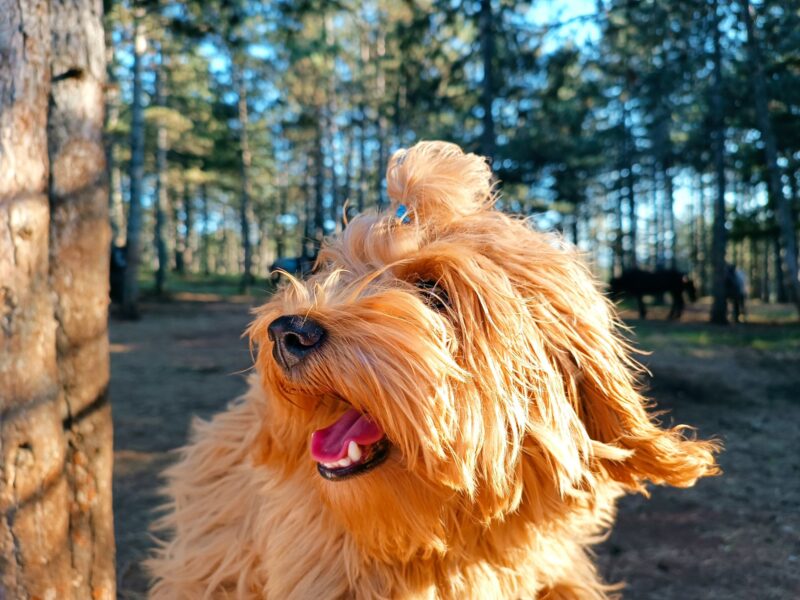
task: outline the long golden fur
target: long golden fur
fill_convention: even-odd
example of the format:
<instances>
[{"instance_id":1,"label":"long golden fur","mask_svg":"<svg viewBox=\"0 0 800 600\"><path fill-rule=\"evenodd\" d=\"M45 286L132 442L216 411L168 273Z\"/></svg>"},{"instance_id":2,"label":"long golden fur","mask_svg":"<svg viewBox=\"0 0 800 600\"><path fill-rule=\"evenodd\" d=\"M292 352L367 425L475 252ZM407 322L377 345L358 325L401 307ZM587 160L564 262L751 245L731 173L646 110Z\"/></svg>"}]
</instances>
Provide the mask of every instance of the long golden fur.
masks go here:
<instances>
[{"instance_id":1,"label":"long golden fur","mask_svg":"<svg viewBox=\"0 0 800 600\"><path fill-rule=\"evenodd\" d=\"M430 141L394 155L387 172L390 212L360 215L322 249L315 274L306 281L292 280L258 311L248 334L259 351L249 393L209 422L198 422L179 463L168 470L169 511L159 525L173 534L148 564L155 578L152 599L251 598L491 598L604 599L613 591L600 580L587 549L611 526L617 498L627 492L646 492L645 482L685 487L717 472L714 443L686 438L686 427L660 428L636 386L637 367L619 333L613 310L577 254L553 237L532 231L527 224L493 209L492 175L485 161L450 144ZM341 482L323 479L309 453L310 434L329 425L351 407L367 414L384 430L392 448L386 462L366 473ZM322 324L328 333L327 343L290 376L276 363L266 328L281 315L302 315ZM417 284L436 281L434 290Z\"/></svg>"}]
</instances>

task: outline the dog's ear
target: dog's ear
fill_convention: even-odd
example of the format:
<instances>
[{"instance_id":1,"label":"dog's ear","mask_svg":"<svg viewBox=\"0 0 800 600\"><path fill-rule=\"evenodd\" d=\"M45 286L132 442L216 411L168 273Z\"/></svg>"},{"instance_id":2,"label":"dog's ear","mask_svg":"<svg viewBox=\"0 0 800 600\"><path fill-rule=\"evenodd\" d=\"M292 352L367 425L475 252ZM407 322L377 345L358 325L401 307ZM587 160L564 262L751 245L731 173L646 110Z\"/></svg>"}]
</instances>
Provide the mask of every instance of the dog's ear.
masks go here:
<instances>
[{"instance_id":1,"label":"dog's ear","mask_svg":"<svg viewBox=\"0 0 800 600\"><path fill-rule=\"evenodd\" d=\"M691 486L698 478L718 473L713 454L719 449L717 443L693 439L690 428L681 425L666 427L659 423L650 403L642 395L637 380L641 368L632 357L633 349L621 335L613 307L575 251L546 244L541 237L531 234L526 245L517 244L528 258L514 260L511 247L504 250L506 268L529 299L528 306L534 325L528 336L542 336L562 381L561 392L551 391L547 397L564 396L585 435L590 449L586 454L587 466L595 476L609 477L631 490L645 491L645 481L683 487Z\"/></svg>"},{"instance_id":2,"label":"dog's ear","mask_svg":"<svg viewBox=\"0 0 800 600\"><path fill-rule=\"evenodd\" d=\"M713 456L719 449L717 442L696 440L690 427L682 425L664 428L652 410L652 404L641 395L635 374L641 369L630 357L631 349L626 342L620 339L613 317L603 315L584 322L576 331L584 343L577 346L579 367L573 382L577 398L577 410L594 448L594 466L629 489L645 492L644 481L680 487L690 487L701 477L718 474L719 470ZM612 310L604 298L597 298L598 310L609 314Z\"/></svg>"},{"instance_id":3,"label":"dog's ear","mask_svg":"<svg viewBox=\"0 0 800 600\"><path fill-rule=\"evenodd\" d=\"M435 141L418 143L411 148L397 151L390 160L387 170L387 182L388 194L392 202L392 209L399 218L405 220L416 220L423 224L434 222L447 222L455 218L482 211L490 207L494 201L493 186L491 170L486 160L474 154L466 154L455 144Z\"/></svg>"}]
</instances>

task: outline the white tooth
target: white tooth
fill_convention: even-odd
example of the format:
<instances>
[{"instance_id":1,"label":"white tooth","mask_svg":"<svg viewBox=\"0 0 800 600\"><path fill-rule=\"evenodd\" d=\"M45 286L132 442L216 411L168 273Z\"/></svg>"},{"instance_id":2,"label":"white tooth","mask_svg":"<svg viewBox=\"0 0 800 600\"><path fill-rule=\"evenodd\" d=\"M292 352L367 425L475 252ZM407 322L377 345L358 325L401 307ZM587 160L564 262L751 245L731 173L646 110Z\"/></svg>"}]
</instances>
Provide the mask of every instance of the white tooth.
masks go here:
<instances>
[{"instance_id":1,"label":"white tooth","mask_svg":"<svg viewBox=\"0 0 800 600\"><path fill-rule=\"evenodd\" d=\"M350 466L353 462L348 458L346 457L338 461L337 466L342 467L346 467Z\"/></svg>"},{"instance_id":2,"label":"white tooth","mask_svg":"<svg viewBox=\"0 0 800 600\"><path fill-rule=\"evenodd\" d=\"M361 450L356 442L351 440L348 446L348 455L349 459L353 462L359 461L362 455Z\"/></svg>"}]
</instances>

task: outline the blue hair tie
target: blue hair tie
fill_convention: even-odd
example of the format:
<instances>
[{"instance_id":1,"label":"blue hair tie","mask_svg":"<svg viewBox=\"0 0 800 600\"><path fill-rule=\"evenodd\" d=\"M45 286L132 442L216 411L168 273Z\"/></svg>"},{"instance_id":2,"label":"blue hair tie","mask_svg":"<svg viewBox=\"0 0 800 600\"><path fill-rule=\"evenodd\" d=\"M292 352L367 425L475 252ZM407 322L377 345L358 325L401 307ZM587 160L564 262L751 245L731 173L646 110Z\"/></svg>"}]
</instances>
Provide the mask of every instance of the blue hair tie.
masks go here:
<instances>
[{"instance_id":1,"label":"blue hair tie","mask_svg":"<svg viewBox=\"0 0 800 600\"><path fill-rule=\"evenodd\" d=\"M410 212L408 208L405 204L400 204L397 208L395 213L395 217L400 220L401 224L407 224L411 223Z\"/></svg>"}]
</instances>

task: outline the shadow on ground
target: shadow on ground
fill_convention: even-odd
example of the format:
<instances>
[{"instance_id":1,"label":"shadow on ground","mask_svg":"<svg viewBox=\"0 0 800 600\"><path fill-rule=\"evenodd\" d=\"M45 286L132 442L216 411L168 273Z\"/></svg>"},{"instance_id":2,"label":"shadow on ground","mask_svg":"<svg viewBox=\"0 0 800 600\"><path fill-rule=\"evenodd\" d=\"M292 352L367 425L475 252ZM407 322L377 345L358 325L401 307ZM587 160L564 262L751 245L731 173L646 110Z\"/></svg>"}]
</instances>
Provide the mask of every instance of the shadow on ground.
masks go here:
<instances>
[{"instance_id":1,"label":"shadow on ground","mask_svg":"<svg viewBox=\"0 0 800 600\"><path fill-rule=\"evenodd\" d=\"M650 394L667 413L661 420L694 424L702 437L718 436L727 447L720 460L725 474L688 490L653 489L652 498L628 497L621 502L619 519L609 539L597 549L602 572L609 581L628 583L623 597L636 600L733 599L781 600L800 597L800 437L800 325L778 324L765 317L754 323L719 329L700 322L706 315L702 306L689 310L684 323L673 324L658 320L660 308L653 309L654 321L629 321L637 344L653 353L640 357L651 371ZM249 321L247 298L237 302L209 301L191 303L188 295L181 301L145 306L145 317L136 323L111 320L112 391L115 431L114 501L120 598L144 598L147 582L139 563L152 545L147 529L158 501L158 474L170 460L170 450L184 443L192 414L207 418L244 390L244 373L251 363L247 342L239 337Z\"/></svg>"}]
</instances>

